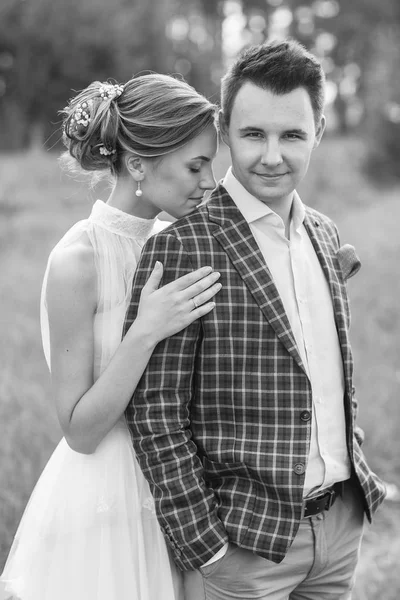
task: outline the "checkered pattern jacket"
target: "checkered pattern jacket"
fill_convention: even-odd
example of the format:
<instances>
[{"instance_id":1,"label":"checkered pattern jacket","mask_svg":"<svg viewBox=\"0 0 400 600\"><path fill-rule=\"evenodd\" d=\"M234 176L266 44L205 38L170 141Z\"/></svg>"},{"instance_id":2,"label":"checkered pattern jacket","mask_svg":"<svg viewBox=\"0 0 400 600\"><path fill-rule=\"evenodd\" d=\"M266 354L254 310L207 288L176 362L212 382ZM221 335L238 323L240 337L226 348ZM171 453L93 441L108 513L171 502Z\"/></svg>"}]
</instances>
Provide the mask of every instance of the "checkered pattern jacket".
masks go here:
<instances>
[{"instance_id":1,"label":"checkered pattern jacket","mask_svg":"<svg viewBox=\"0 0 400 600\"><path fill-rule=\"evenodd\" d=\"M207 204L150 239L145 245L134 280L132 301L125 324L125 332L136 317L141 290L158 259L164 266L163 285L201 266L210 265L221 274L222 289L216 297L216 308L181 332L158 344L125 414L138 460L153 493L159 522L179 568L195 569L207 562L228 540L277 563L283 560L297 532L301 518L303 490L311 431L310 422L301 420L301 412L312 409L311 386L300 357L282 302L260 251L246 221L221 184L213 193ZM339 245L337 229L329 218L307 207L305 225L330 286L345 375L345 407L348 449L356 479L363 493L366 514L369 519L384 497L383 484L368 467L354 432L354 407L352 381L353 362L348 335L349 310L345 284L337 256Z\"/></svg>"}]
</instances>

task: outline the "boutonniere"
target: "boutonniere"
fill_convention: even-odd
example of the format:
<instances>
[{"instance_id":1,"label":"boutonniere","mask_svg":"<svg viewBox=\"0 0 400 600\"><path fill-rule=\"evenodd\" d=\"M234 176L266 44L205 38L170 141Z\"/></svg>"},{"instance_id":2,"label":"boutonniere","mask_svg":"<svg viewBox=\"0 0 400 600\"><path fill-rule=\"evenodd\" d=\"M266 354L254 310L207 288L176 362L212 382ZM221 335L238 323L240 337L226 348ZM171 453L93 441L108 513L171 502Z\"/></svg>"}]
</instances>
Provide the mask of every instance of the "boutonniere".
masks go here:
<instances>
[{"instance_id":1,"label":"boutonniere","mask_svg":"<svg viewBox=\"0 0 400 600\"><path fill-rule=\"evenodd\" d=\"M361 266L361 262L355 250L354 246L349 244L345 244L337 251L337 256L343 276L344 281L353 276L360 270Z\"/></svg>"}]
</instances>

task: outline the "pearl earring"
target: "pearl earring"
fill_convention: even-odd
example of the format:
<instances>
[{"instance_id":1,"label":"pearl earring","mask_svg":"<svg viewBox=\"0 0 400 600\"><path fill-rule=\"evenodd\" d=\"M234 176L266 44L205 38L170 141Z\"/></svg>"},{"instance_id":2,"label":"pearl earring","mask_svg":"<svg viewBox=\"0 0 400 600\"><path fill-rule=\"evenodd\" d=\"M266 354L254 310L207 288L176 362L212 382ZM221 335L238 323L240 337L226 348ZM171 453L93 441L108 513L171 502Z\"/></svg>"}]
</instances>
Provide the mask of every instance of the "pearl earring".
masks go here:
<instances>
[{"instance_id":1,"label":"pearl earring","mask_svg":"<svg viewBox=\"0 0 400 600\"><path fill-rule=\"evenodd\" d=\"M135 191L135 195L139 197L141 197L143 193L141 189L141 184L139 180L137 183L137 190Z\"/></svg>"}]
</instances>

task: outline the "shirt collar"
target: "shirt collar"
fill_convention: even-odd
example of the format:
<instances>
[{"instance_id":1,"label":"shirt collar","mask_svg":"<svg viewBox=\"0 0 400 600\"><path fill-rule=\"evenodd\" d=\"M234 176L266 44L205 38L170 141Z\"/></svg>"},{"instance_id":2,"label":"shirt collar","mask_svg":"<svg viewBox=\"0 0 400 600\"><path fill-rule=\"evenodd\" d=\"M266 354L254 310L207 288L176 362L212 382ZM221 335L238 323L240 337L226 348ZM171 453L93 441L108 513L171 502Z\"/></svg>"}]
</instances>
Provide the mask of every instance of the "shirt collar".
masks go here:
<instances>
[{"instance_id":1,"label":"shirt collar","mask_svg":"<svg viewBox=\"0 0 400 600\"><path fill-rule=\"evenodd\" d=\"M252 223L266 216L276 217L282 221L278 215L264 203L260 201L248 192L236 178L232 171L232 167L229 167L222 184L225 188L248 223ZM304 221L305 213L305 208L298 194L294 190L291 215L291 225L297 231Z\"/></svg>"},{"instance_id":2,"label":"shirt collar","mask_svg":"<svg viewBox=\"0 0 400 600\"><path fill-rule=\"evenodd\" d=\"M305 208L296 190L294 190L292 205L291 214L291 223L295 231L297 231L303 223L305 218Z\"/></svg>"}]
</instances>

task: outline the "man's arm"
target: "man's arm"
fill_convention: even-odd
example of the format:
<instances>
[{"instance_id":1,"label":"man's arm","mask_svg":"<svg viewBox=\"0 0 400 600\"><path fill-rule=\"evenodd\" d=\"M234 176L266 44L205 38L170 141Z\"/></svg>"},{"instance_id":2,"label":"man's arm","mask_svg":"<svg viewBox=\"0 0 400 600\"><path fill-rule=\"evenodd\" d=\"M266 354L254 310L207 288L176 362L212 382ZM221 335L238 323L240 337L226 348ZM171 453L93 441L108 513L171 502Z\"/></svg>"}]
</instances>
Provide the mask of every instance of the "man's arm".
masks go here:
<instances>
[{"instance_id":1,"label":"man's arm","mask_svg":"<svg viewBox=\"0 0 400 600\"><path fill-rule=\"evenodd\" d=\"M194 386L196 353L201 339L201 321L196 321L181 332L158 344L138 385L126 413L128 425L132 433L134 447L142 470L151 487L161 528L171 547L176 562L183 569L195 569L205 564L229 540L224 527L217 514L217 505L214 493L206 484L203 477L203 469L190 428L190 403L195 393ZM134 280L132 299L125 325L125 333L136 316L141 290L152 270L157 259L164 265L163 285L194 270L189 257L179 240L172 234L163 232L151 238L144 247Z\"/></svg>"}]
</instances>

